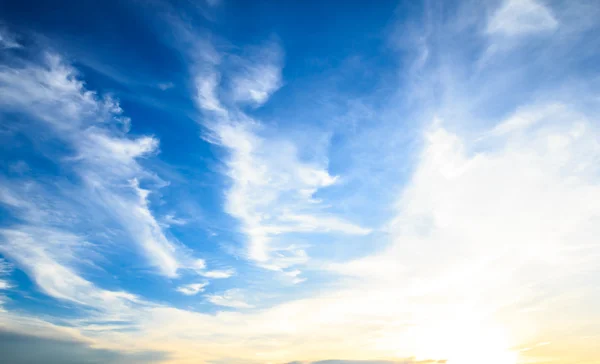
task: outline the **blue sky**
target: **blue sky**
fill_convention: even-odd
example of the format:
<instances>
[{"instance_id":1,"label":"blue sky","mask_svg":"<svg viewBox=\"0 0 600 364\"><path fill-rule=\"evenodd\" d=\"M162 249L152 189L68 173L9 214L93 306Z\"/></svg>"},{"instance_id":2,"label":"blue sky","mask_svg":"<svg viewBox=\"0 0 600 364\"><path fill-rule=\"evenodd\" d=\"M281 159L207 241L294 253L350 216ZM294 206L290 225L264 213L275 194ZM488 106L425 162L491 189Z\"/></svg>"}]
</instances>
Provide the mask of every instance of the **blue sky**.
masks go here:
<instances>
[{"instance_id":1,"label":"blue sky","mask_svg":"<svg viewBox=\"0 0 600 364\"><path fill-rule=\"evenodd\" d=\"M78 357L80 362L251 363L446 363L450 364L599 363L595 344L600 339L599 260L600 176L599 85L600 6L591 1L502 0L498 1L401 1L355 2L198 0L194 1L0 2L0 345L10 349L15 363Z\"/></svg>"}]
</instances>

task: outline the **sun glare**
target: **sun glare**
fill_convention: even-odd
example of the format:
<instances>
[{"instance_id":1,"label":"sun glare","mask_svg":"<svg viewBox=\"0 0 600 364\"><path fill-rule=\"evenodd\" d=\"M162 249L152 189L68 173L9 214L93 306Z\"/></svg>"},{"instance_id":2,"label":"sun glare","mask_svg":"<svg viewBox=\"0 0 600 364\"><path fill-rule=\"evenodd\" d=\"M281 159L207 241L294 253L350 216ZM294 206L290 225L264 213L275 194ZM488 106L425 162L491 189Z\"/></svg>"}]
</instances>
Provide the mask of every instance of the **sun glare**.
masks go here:
<instances>
[{"instance_id":1,"label":"sun glare","mask_svg":"<svg viewBox=\"0 0 600 364\"><path fill-rule=\"evenodd\" d=\"M486 364L518 364L518 352L512 351L508 338L507 332L502 327L478 323L475 319L469 320L461 319L451 321L443 324L430 326L419 331L416 350L417 358L421 360L446 360L448 364L481 364L483 359Z\"/></svg>"}]
</instances>

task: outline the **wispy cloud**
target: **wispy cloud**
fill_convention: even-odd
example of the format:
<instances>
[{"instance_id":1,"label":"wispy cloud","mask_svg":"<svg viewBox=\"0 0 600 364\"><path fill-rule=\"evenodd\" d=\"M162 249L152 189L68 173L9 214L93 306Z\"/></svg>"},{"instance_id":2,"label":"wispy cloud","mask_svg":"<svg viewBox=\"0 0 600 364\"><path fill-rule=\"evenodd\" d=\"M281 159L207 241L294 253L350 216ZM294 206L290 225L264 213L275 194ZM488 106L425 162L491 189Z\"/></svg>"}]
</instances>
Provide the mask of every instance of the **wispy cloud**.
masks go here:
<instances>
[{"instance_id":1,"label":"wispy cloud","mask_svg":"<svg viewBox=\"0 0 600 364\"><path fill-rule=\"evenodd\" d=\"M330 175L324 164L305 162L298 159L296 147L293 143L283 140L263 139L254 132L253 124L222 124L217 126L215 131L220 139L220 144L229 149L231 154L226 163L228 167L227 175L233 180L233 185L226 195L227 199L226 211L243 222L243 230L249 238L248 257L257 262L267 265L271 257L271 252L291 253L289 245L274 246L273 237L287 233L302 232L334 231L352 234L365 234L370 231L327 214L312 197L317 190L333 185L336 181L336 177ZM282 269L288 265L281 258L275 265L280 264ZM305 255L300 250L298 254Z\"/></svg>"},{"instance_id":2,"label":"wispy cloud","mask_svg":"<svg viewBox=\"0 0 600 364\"><path fill-rule=\"evenodd\" d=\"M171 82L166 82L164 83L159 83L157 86L160 90L165 91L170 89L174 87L175 85Z\"/></svg>"},{"instance_id":3,"label":"wispy cloud","mask_svg":"<svg viewBox=\"0 0 600 364\"><path fill-rule=\"evenodd\" d=\"M216 90L220 80L218 73L213 71L206 74L197 75L195 81L197 97L196 97L198 105L204 110L217 112L221 114L226 113L217 98Z\"/></svg>"},{"instance_id":4,"label":"wispy cloud","mask_svg":"<svg viewBox=\"0 0 600 364\"><path fill-rule=\"evenodd\" d=\"M237 309L252 308L253 306L245 301L245 296L240 289L231 289L226 291L219 294L214 294L206 295L205 298L211 303L218 306L228 307Z\"/></svg>"},{"instance_id":5,"label":"wispy cloud","mask_svg":"<svg viewBox=\"0 0 600 364\"><path fill-rule=\"evenodd\" d=\"M231 76L231 90L234 101L241 103L248 103L254 106L259 106L265 103L275 91L281 87L282 83L282 71L283 53L277 42L272 43L252 49L247 57L241 58L235 58L234 63L236 69Z\"/></svg>"},{"instance_id":6,"label":"wispy cloud","mask_svg":"<svg viewBox=\"0 0 600 364\"><path fill-rule=\"evenodd\" d=\"M178 218L172 214L166 214L162 219L162 224L167 226L173 226L171 225L180 226L188 224L188 220L182 218Z\"/></svg>"},{"instance_id":7,"label":"wispy cloud","mask_svg":"<svg viewBox=\"0 0 600 364\"><path fill-rule=\"evenodd\" d=\"M557 28L559 24L552 12L542 2L535 0L504 0L503 4L495 11L490 20L487 27L488 34L496 34L510 36L516 36L551 31Z\"/></svg>"},{"instance_id":8,"label":"wispy cloud","mask_svg":"<svg viewBox=\"0 0 600 364\"><path fill-rule=\"evenodd\" d=\"M233 269L226 269L224 270L212 270L208 271L200 272L201 275L207 278L220 279L228 278L233 276L234 274L235 276L235 270Z\"/></svg>"},{"instance_id":9,"label":"wispy cloud","mask_svg":"<svg viewBox=\"0 0 600 364\"><path fill-rule=\"evenodd\" d=\"M208 283L204 282L205 283L195 283L184 285L181 286L177 288L177 291L185 295L195 295L201 292L203 292Z\"/></svg>"},{"instance_id":10,"label":"wispy cloud","mask_svg":"<svg viewBox=\"0 0 600 364\"><path fill-rule=\"evenodd\" d=\"M150 210L147 198L151 191L140 187L140 179L159 187L163 182L139 164L139 159L157 153L159 140L150 136L132 137L127 134L129 119L123 116L119 103L110 97L99 98L94 92L86 90L84 83L77 79L76 71L64 63L58 55L46 55L43 64L28 64L22 69L4 68L0 73L0 88L5 96L0 102L5 109L29 114L49 129L53 136L73 147L76 155L69 157L71 166L84 183L80 192L108 214L113 215L139 247L150 263L166 276L175 277L179 269L197 270L198 260L191 257L185 248L167 238L163 230ZM120 131L112 126L122 126ZM32 128L28 133L34 133L36 129Z\"/></svg>"},{"instance_id":11,"label":"wispy cloud","mask_svg":"<svg viewBox=\"0 0 600 364\"><path fill-rule=\"evenodd\" d=\"M206 0L206 2L209 6L214 7L221 5L223 0Z\"/></svg>"},{"instance_id":12,"label":"wispy cloud","mask_svg":"<svg viewBox=\"0 0 600 364\"><path fill-rule=\"evenodd\" d=\"M7 280L3 279L3 277L11 273L13 269L13 265L2 258L0 258L0 290L4 290L12 288L14 286ZM3 297L0 293L0 308L2 305Z\"/></svg>"},{"instance_id":13,"label":"wispy cloud","mask_svg":"<svg viewBox=\"0 0 600 364\"><path fill-rule=\"evenodd\" d=\"M530 109L522 110L524 109L519 110L506 120L495 126L490 134L497 136L520 131L527 132L528 129L539 123L542 123L546 120L559 117L559 116L564 117L569 111L564 105L558 104L554 104L541 107L534 107ZM576 120L580 118L576 114L570 114L568 117Z\"/></svg>"},{"instance_id":14,"label":"wispy cloud","mask_svg":"<svg viewBox=\"0 0 600 364\"><path fill-rule=\"evenodd\" d=\"M225 159L226 173L234 183L226 193L226 211L242 222L242 231L248 236L247 258L268 269L281 270L307 261L308 256L303 249L274 237L289 233L310 232L339 232L347 234L367 234L371 231L329 214L313 196L320 189L334 185L338 178L329 174L326 159L307 161L300 159L297 145L285 138L264 137L259 134L263 126L235 106L226 107L217 98L221 75L218 59L223 58L213 55L214 49L210 48L211 53L203 58L205 66L194 66L204 71L196 74L197 105L207 118L205 124L209 130L207 139L229 150L229 157ZM233 69L222 70L231 80L234 102L252 102L255 106L263 104L281 84L281 51L275 42L260 48L253 48L248 59L236 57Z\"/></svg>"},{"instance_id":15,"label":"wispy cloud","mask_svg":"<svg viewBox=\"0 0 600 364\"><path fill-rule=\"evenodd\" d=\"M14 268L12 264L6 261L5 259L1 258L0 259L0 275L5 275L10 273L13 269Z\"/></svg>"},{"instance_id":16,"label":"wispy cloud","mask_svg":"<svg viewBox=\"0 0 600 364\"><path fill-rule=\"evenodd\" d=\"M138 299L130 294L123 292L116 292L99 289L93 284L76 273L73 266L78 262L74 252L87 244L82 239L69 233L48 229L21 227L0 230L2 241L0 251L15 260L31 277L46 294L52 297L103 310L109 309L117 313L130 302L134 302Z\"/></svg>"},{"instance_id":17,"label":"wispy cloud","mask_svg":"<svg viewBox=\"0 0 600 364\"><path fill-rule=\"evenodd\" d=\"M19 44L14 35L15 34L10 33L0 22L0 49L22 48L21 44Z\"/></svg>"}]
</instances>

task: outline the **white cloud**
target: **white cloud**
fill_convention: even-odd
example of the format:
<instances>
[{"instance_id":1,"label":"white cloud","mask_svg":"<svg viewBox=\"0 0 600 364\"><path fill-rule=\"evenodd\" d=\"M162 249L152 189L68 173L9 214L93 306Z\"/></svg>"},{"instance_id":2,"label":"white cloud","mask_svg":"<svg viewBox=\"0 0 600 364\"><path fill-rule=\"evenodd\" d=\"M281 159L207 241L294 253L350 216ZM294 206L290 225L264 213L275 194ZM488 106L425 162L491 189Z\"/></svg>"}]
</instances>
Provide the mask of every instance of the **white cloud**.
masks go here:
<instances>
[{"instance_id":1,"label":"white cloud","mask_svg":"<svg viewBox=\"0 0 600 364\"><path fill-rule=\"evenodd\" d=\"M86 89L84 83L77 78L76 70L65 64L58 55L47 55L43 65L27 64L21 69L6 67L0 70L0 91L4 96L0 102L2 108L29 114L41 121L44 127L49 127L52 136L72 147L77 155L67 159L85 184L80 191L85 197L109 215L118 217L117 221L127 231L151 264L166 276L175 277L179 269L195 269L194 260L183 247L167 238L152 213L147 198L150 191L139 187L139 179L159 185L163 182L139 164L139 159L155 153L158 148L158 140L149 136L134 138L127 134L127 125L124 131L115 130L111 125L128 124L129 119L122 117L122 110L117 101L109 97L100 98L93 92ZM29 213L45 213L27 202L27 198L24 194L19 203L27 205ZM39 128L27 128L26 133L36 133ZM37 218L36 224L44 222Z\"/></svg>"},{"instance_id":2,"label":"white cloud","mask_svg":"<svg viewBox=\"0 0 600 364\"><path fill-rule=\"evenodd\" d=\"M223 270L212 270L198 273L204 277L208 278L217 279L222 279L229 278L235 275L235 270L231 269L227 269Z\"/></svg>"},{"instance_id":3,"label":"white cloud","mask_svg":"<svg viewBox=\"0 0 600 364\"><path fill-rule=\"evenodd\" d=\"M235 71L231 77L231 90L234 101L241 103L248 103L255 106L259 106L265 103L273 93L279 89L282 85L282 70L283 52L277 43L271 43L253 50L247 58L241 58L237 60L238 70Z\"/></svg>"},{"instance_id":4,"label":"white cloud","mask_svg":"<svg viewBox=\"0 0 600 364\"><path fill-rule=\"evenodd\" d=\"M590 279L600 252L594 238L599 233L596 221L600 217L598 167L593 163L600 155L594 119L570 119L571 111L540 122L533 130L508 132L477 154L472 154L473 144L481 143L477 135L471 138L453 133L438 125L426 131L424 147L413 174L398 203L398 213L389 232L393 238L392 245L384 252L343 265L346 271L360 279L339 282L339 287L302 299L247 313L231 312L208 317L181 311L153 310L156 328L176 336L177 330L199 327L208 329L213 337L224 335L219 342L189 339L190 345L200 345L208 356L222 357L230 351L251 362L284 362L290 358L317 359L327 357L349 357L361 359L406 357L407 352L419 358L446 360L451 364L476 364L482 361L498 364L517 363L517 356L532 355L519 350L518 343L553 342L536 350L561 344L547 338L561 335L561 322L585 331L591 317L589 307L567 321L562 320L565 309L574 305L582 308L587 304L576 297L592 296L595 288ZM242 291L235 290L206 296L210 303L227 307L247 308L251 305ZM524 113L544 113L551 105L530 106ZM548 301L547 293L561 291L561 296ZM572 286L575 281L587 284ZM561 143L556 137L567 137ZM568 112L570 105L561 105Z\"/></svg>"},{"instance_id":5,"label":"white cloud","mask_svg":"<svg viewBox=\"0 0 600 364\"><path fill-rule=\"evenodd\" d=\"M528 128L532 127L548 118L555 118L559 116L564 117L567 111L563 105L559 104L549 105L542 108L536 107L529 110L525 109L519 110L506 120L496 126L491 130L490 134L495 136L508 134L509 133L519 131L527 131ZM571 114L567 117L578 119L578 118L575 114Z\"/></svg>"},{"instance_id":6,"label":"white cloud","mask_svg":"<svg viewBox=\"0 0 600 364\"><path fill-rule=\"evenodd\" d=\"M60 57L54 54L46 54L45 63L41 65L29 64L22 69L5 67L0 72L0 89L3 95L0 104L4 109L19 111L25 111L50 124L61 132L75 130L80 127L84 121L99 121L108 114L105 105L96 99L95 93L85 90L83 82L77 80L75 71L62 63ZM83 117L90 114L93 120ZM30 104L34 104L37 106L32 108Z\"/></svg>"},{"instance_id":7,"label":"white cloud","mask_svg":"<svg viewBox=\"0 0 600 364\"><path fill-rule=\"evenodd\" d=\"M114 209L122 221L126 223L125 227L136 240L144 249L148 259L166 275L173 277L177 275L177 270L185 264L182 260L178 258L175 244L167 239L158 223L150 211L147 198L149 191L144 189L140 188L138 182L134 178L132 187L138 198L132 201L130 198L124 199L114 195L106 197L112 199L108 201L110 207Z\"/></svg>"},{"instance_id":8,"label":"white cloud","mask_svg":"<svg viewBox=\"0 0 600 364\"><path fill-rule=\"evenodd\" d=\"M155 138L146 136L135 139L115 136L106 133L105 131L94 128L90 128L83 133L87 138L81 142L80 148L81 158L85 158L90 162L105 165L110 157L119 163L114 163L117 168L127 168L135 172L138 167L135 159L156 151L158 147L158 142ZM132 172L125 170L118 172L119 175L126 175Z\"/></svg>"},{"instance_id":9,"label":"white cloud","mask_svg":"<svg viewBox=\"0 0 600 364\"><path fill-rule=\"evenodd\" d=\"M265 266L274 266L269 261L279 252L289 251L290 245L273 245L273 237L287 233L300 232L316 232L331 231L349 234L367 234L369 230L328 215L312 198L312 194L321 188L333 185L337 178L329 174L324 163L305 162L298 159L295 144L285 140L263 139L252 131L252 124L222 124L217 126L215 132L220 140L220 144L229 149L231 154L226 163L228 169L227 173L234 183L226 194L226 211L243 222L243 230L249 238L248 254L249 258ZM306 256L303 252L296 250L300 256Z\"/></svg>"},{"instance_id":10,"label":"white cloud","mask_svg":"<svg viewBox=\"0 0 600 364\"><path fill-rule=\"evenodd\" d=\"M188 224L188 220L182 218L178 218L172 214L168 214L163 217L162 222L162 223L168 227L173 225L180 226Z\"/></svg>"},{"instance_id":11,"label":"white cloud","mask_svg":"<svg viewBox=\"0 0 600 364\"><path fill-rule=\"evenodd\" d=\"M291 279L291 283L294 284L298 284L303 282L307 279L300 277L301 271L299 270L292 270L290 271L285 272L285 275L289 277Z\"/></svg>"},{"instance_id":12,"label":"white cloud","mask_svg":"<svg viewBox=\"0 0 600 364\"><path fill-rule=\"evenodd\" d=\"M12 286L8 281L1 279L0 280L0 290L5 290L11 288ZM0 302L0 307L1 305L1 300ZM0 297L1 299L1 295Z\"/></svg>"},{"instance_id":13,"label":"white cloud","mask_svg":"<svg viewBox=\"0 0 600 364\"><path fill-rule=\"evenodd\" d=\"M371 229L364 228L332 216L308 215L296 215L284 213L280 218L282 222L289 222L294 224L291 230L301 232L301 231L334 232L341 232L346 234L359 235L365 235L370 233ZM285 232L287 228L283 227L278 231Z\"/></svg>"},{"instance_id":14,"label":"white cloud","mask_svg":"<svg viewBox=\"0 0 600 364\"><path fill-rule=\"evenodd\" d=\"M556 103L522 108L506 119L549 114L532 127L507 131L482 148L479 135L463 136L449 131L439 124L424 132L425 143L412 175L398 202L398 213L388 230L394 241L384 252L334 267L356 278L338 283L337 287L300 299L255 311L226 312L210 315L161 306L136 308L134 317L139 331L122 336L112 332L102 335L102 342L117 342L124 348L140 338L150 347L176 351L179 359L193 361L200 352L206 361L233 356L253 363L284 362L292 358L315 360L327 357L351 357L357 359L415 357L445 360L450 364L477 364L485 357L486 363L503 364L527 360L545 350L568 350L572 340L561 344L565 326L586 333L588 323L599 318L583 298L594 294L593 274L600 252L596 237L599 233L600 205L600 184L597 161L600 156L599 133L593 116L570 118L576 114L570 105ZM218 306L245 309L253 306L244 292L236 289L205 296L207 301ZM532 348L536 343L552 341L551 345L536 347L535 351L521 351L519 345L529 342ZM547 113L559 104L563 113ZM569 320L563 320L565 309L570 309ZM472 153L476 144L480 152Z\"/></svg>"},{"instance_id":15,"label":"white cloud","mask_svg":"<svg viewBox=\"0 0 600 364\"><path fill-rule=\"evenodd\" d=\"M4 259L2 258L0 258L0 276L10 274L13 270L14 269L13 265Z\"/></svg>"},{"instance_id":16,"label":"white cloud","mask_svg":"<svg viewBox=\"0 0 600 364\"><path fill-rule=\"evenodd\" d=\"M10 274L13 270L13 265L2 258L0 258L0 277ZM0 290L4 290L12 288L13 286L10 282L4 279L0 279ZM3 297L4 296L0 295L0 312L2 309Z\"/></svg>"},{"instance_id":17,"label":"white cloud","mask_svg":"<svg viewBox=\"0 0 600 364\"><path fill-rule=\"evenodd\" d=\"M215 305L220 306L241 309L254 307L246 302L245 301L245 296L241 290L237 289L231 289L219 294L215 294L205 295L205 298L211 303Z\"/></svg>"},{"instance_id":18,"label":"white cloud","mask_svg":"<svg viewBox=\"0 0 600 364\"><path fill-rule=\"evenodd\" d=\"M201 292L203 292L208 283L204 282L205 283L194 283L181 286L177 288L177 291L185 295L195 295Z\"/></svg>"},{"instance_id":19,"label":"white cloud","mask_svg":"<svg viewBox=\"0 0 600 364\"><path fill-rule=\"evenodd\" d=\"M598 168L593 161L600 157L600 147L597 142L598 132L593 119L583 118L566 105L560 105L561 113L552 112L557 104L530 107L514 114L501 125L508 125L516 118L521 120L536 115L546 115L535 128L527 131L512 129L482 152L470 155L468 151L474 149L469 141L438 126L427 132L425 147L411 181L405 189L398 204L399 215L395 218L391 232L396 242L380 254L332 268L345 274L361 277L383 295L378 299L396 302L398 310L409 310L409 316L415 318L421 314L445 316L467 301L473 305L473 311L484 310L488 319L499 319L494 325L509 330L514 339L534 340L536 335L530 326L543 325L548 331L552 325L549 316L560 317L562 301L546 304L534 298L546 289L563 290L564 294L573 289L567 282L585 272L590 272L600 252L592 237L600 232L595 222L600 216L600 204L594 202L600 197L600 182L597 177ZM462 335L472 335L458 329L454 335L442 338L449 346L439 354L451 363L477 363L475 359L460 361L460 344L453 339L469 342ZM526 307L539 312L545 322L519 314ZM590 295L591 285L584 285L577 288L580 295ZM439 344L431 333L429 339L432 351ZM411 299L417 299L421 307L410 305ZM390 317L407 317L390 311ZM550 277L562 277L554 283ZM384 312L380 305L377 312Z\"/></svg>"},{"instance_id":20,"label":"white cloud","mask_svg":"<svg viewBox=\"0 0 600 364\"><path fill-rule=\"evenodd\" d=\"M334 185L338 178L329 174L326 159L307 161L301 160L298 155L298 146L286 138L260 136L262 125L234 106L225 107L217 98L220 75L216 68L221 57L215 56L213 47L208 47L208 55L201 58L200 65L196 65L196 91L197 105L206 117L204 123L209 132L205 139L228 149L229 157L225 159L226 171L233 183L226 193L226 211L242 223L242 230L247 237L246 257L263 267L272 270L283 270L292 266L306 263L308 256L303 249L289 243L274 241L274 237L290 233L313 232L335 232L360 235L368 234L370 230L351 223L327 213L322 205L312 197L319 189ZM260 48L254 49L247 58L235 58L237 68L228 69L234 101L252 103L256 106L264 103L281 84L282 51L277 44L272 43Z\"/></svg>"},{"instance_id":21,"label":"white cloud","mask_svg":"<svg viewBox=\"0 0 600 364\"><path fill-rule=\"evenodd\" d=\"M212 111L220 113L225 113L225 111L217 97L216 92L219 82L219 75L215 71L199 75L195 77L196 92L196 101L200 108L207 111Z\"/></svg>"},{"instance_id":22,"label":"white cloud","mask_svg":"<svg viewBox=\"0 0 600 364\"><path fill-rule=\"evenodd\" d=\"M505 0L502 4L491 17L487 26L487 33L513 36L537 33L542 32L551 31L557 28L559 24L550 10L537 0Z\"/></svg>"},{"instance_id":23,"label":"white cloud","mask_svg":"<svg viewBox=\"0 0 600 364\"><path fill-rule=\"evenodd\" d=\"M20 226L16 228L0 230L1 241L0 250L4 255L11 257L31 277L44 293L52 297L103 310L121 312L128 307L129 303L137 301L135 296L122 292L109 291L98 288L93 284L77 274L73 267L77 260L75 253L78 249L85 248L88 244L80 238L72 234L53 229L43 229Z\"/></svg>"}]
</instances>

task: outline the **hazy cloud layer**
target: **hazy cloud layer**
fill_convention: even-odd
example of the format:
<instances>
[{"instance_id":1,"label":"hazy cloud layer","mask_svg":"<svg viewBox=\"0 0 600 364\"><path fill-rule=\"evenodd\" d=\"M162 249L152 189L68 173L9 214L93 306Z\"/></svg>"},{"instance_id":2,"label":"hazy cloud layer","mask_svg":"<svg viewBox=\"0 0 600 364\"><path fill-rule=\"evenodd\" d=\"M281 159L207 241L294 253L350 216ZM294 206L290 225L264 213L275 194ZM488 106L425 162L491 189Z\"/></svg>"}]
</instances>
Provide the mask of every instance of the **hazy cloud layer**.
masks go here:
<instances>
[{"instance_id":1,"label":"hazy cloud layer","mask_svg":"<svg viewBox=\"0 0 600 364\"><path fill-rule=\"evenodd\" d=\"M102 349L96 349L84 343L72 341L66 341L48 338L43 338L3 331L0 331L0 352L2 352L2 360L12 364L30 364L37 363L60 364L106 363L115 364L155 363L164 362L167 357L166 353L154 352L142 352L129 354L121 352Z\"/></svg>"}]
</instances>

